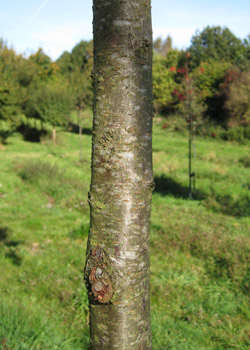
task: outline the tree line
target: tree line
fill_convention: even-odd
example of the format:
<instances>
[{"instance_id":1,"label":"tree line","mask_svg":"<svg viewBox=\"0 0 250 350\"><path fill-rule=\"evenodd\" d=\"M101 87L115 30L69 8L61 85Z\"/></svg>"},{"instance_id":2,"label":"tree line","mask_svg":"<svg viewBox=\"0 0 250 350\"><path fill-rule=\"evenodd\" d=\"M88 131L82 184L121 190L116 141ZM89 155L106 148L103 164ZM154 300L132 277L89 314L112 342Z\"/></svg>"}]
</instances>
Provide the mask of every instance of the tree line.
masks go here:
<instances>
[{"instance_id":1,"label":"tree line","mask_svg":"<svg viewBox=\"0 0 250 350\"><path fill-rule=\"evenodd\" d=\"M168 114L187 112L185 105L189 99L190 107L194 117L207 118L213 119L220 124L229 127L249 124L250 120L250 36L243 40L236 37L229 29L217 26L215 27L207 27L201 32L197 31L192 38L190 47L186 50L181 50L173 49L171 39L169 37L164 41L157 39L154 43L155 50L153 68L154 100L154 107L157 112L163 114Z\"/></svg>"},{"instance_id":2,"label":"tree line","mask_svg":"<svg viewBox=\"0 0 250 350\"><path fill-rule=\"evenodd\" d=\"M225 127L244 126L250 124L250 35L242 40L236 37L229 29L215 26L196 32L192 38L190 47L185 50L173 49L172 40L169 36L163 41L160 37L154 41L153 73L154 108L156 113L170 118L174 115L179 114L186 116L191 113L194 119L201 122L207 119L213 120ZM93 47L92 41L81 41L69 52L65 51L55 62L40 49L28 57L18 54L2 40L0 40L0 140L4 140L14 131L19 131L26 135L32 130L41 133L46 133L56 126L66 126L70 121L70 114L75 109L80 117L83 108L92 106L93 95L91 74L93 59Z\"/></svg>"},{"instance_id":3,"label":"tree line","mask_svg":"<svg viewBox=\"0 0 250 350\"><path fill-rule=\"evenodd\" d=\"M36 52L27 58L22 55L17 55L13 48L9 48L3 40L0 40L0 137L3 141L14 131L21 131L25 136L46 133L56 126L65 126L69 123L72 110L80 111L92 104L92 93L91 72L93 59L92 48L92 41L82 41L75 46L71 52L65 52L54 62L40 49Z\"/></svg>"}]
</instances>

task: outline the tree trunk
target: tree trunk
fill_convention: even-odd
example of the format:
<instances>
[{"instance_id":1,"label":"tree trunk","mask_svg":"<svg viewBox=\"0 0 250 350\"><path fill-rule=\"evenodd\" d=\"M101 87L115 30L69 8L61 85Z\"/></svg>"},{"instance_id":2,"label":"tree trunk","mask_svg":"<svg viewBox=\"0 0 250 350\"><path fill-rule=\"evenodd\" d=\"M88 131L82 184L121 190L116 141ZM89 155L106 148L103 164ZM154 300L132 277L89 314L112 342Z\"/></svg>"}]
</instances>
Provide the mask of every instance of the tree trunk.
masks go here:
<instances>
[{"instance_id":1,"label":"tree trunk","mask_svg":"<svg viewBox=\"0 0 250 350\"><path fill-rule=\"evenodd\" d=\"M81 163L82 161L82 128L81 121L82 123L81 116L81 109L79 109L78 112L78 118L79 134L79 159Z\"/></svg>"},{"instance_id":2,"label":"tree trunk","mask_svg":"<svg viewBox=\"0 0 250 350\"><path fill-rule=\"evenodd\" d=\"M55 127L53 127L52 134L53 144L56 144L56 131Z\"/></svg>"},{"instance_id":3,"label":"tree trunk","mask_svg":"<svg viewBox=\"0 0 250 350\"><path fill-rule=\"evenodd\" d=\"M152 48L151 7L150 0L94 0L94 68L93 75L94 97L94 111L92 157L92 175L89 202L91 210L90 229L85 270L85 278L89 293L90 313L90 337L92 350L147 350L151 349L149 278L149 238L152 189L154 185L152 171Z\"/></svg>"},{"instance_id":4,"label":"tree trunk","mask_svg":"<svg viewBox=\"0 0 250 350\"><path fill-rule=\"evenodd\" d=\"M79 159L81 163L82 161L82 127L83 126L79 125L79 148L80 146Z\"/></svg>"}]
</instances>

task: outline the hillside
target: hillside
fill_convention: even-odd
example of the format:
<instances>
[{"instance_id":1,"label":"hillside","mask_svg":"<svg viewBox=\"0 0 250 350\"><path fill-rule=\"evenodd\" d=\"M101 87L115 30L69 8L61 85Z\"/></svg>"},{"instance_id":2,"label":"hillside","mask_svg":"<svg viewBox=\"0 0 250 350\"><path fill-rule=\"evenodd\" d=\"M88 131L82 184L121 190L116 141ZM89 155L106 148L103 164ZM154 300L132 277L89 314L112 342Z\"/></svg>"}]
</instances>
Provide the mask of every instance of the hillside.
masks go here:
<instances>
[{"instance_id":1,"label":"hillside","mask_svg":"<svg viewBox=\"0 0 250 350\"><path fill-rule=\"evenodd\" d=\"M250 252L250 168L249 145L198 137L195 141L195 155L193 165L196 175L196 194L194 200L188 199L188 150L187 135L169 132L168 128L162 128L161 120L156 120L154 127L153 151L154 157L154 173L156 186L153 198L151 244L151 290L153 349L158 350L224 350L235 349L247 350L250 346L250 307L249 302L250 280L249 260ZM83 281L83 271L89 220L89 209L87 201L90 179L91 135L91 120L87 119L82 140L83 158L79 163L79 136L73 132L58 130L57 144L53 145L49 139L43 139L41 143L25 142L18 133L8 138L8 143L0 147L0 264L1 268L0 299L0 348L6 350L45 349L88 349L88 304Z\"/></svg>"}]
</instances>

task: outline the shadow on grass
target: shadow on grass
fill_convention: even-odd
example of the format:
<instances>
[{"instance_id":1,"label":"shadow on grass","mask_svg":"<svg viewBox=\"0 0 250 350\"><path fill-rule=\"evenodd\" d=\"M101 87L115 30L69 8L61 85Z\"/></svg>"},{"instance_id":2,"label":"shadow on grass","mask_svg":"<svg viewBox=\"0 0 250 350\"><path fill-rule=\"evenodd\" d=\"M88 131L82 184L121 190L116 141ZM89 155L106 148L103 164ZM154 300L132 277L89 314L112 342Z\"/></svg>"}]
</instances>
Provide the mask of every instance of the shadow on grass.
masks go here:
<instances>
[{"instance_id":1,"label":"shadow on grass","mask_svg":"<svg viewBox=\"0 0 250 350\"><path fill-rule=\"evenodd\" d=\"M238 198L234 199L231 195L227 194L223 195L220 195L213 193L206 200L205 205L210 209L216 212L219 212L224 214L227 215L238 217L246 217L250 216L250 197L247 193L238 197Z\"/></svg>"},{"instance_id":2,"label":"shadow on grass","mask_svg":"<svg viewBox=\"0 0 250 350\"><path fill-rule=\"evenodd\" d=\"M79 126L77 124L71 123L70 122L68 129L68 131L78 134L79 134ZM89 128L82 128L82 134L85 135L92 135L92 130Z\"/></svg>"},{"instance_id":3,"label":"shadow on grass","mask_svg":"<svg viewBox=\"0 0 250 350\"><path fill-rule=\"evenodd\" d=\"M28 126L26 125L21 125L18 129L18 130L22 135L24 140L27 141L37 143L41 141L41 137L46 135L49 133L45 130L38 130L37 128Z\"/></svg>"},{"instance_id":4,"label":"shadow on grass","mask_svg":"<svg viewBox=\"0 0 250 350\"><path fill-rule=\"evenodd\" d=\"M0 250L1 248L1 247L6 249L5 256L11 260L14 265L20 266L22 261L21 257L17 254L17 249L18 245L22 243L21 241L10 240L9 237L10 230L6 227L0 227Z\"/></svg>"},{"instance_id":5,"label":"shadow on grass","mask_svg":"<svg viewBox=\"0 0 250 350\"><path fill-rule=\"evenodd\" d=\"M0 131L0 144L5 145L9 144L8 140L7 142L8 137L12 135L12 131Z\"/></svg>"},{"instance_id":6,"label":"shadow on grass","mask_svg":"<svg viewBox=\"0 0 250 350\"><path fill-rule=\"evenodd\" d=\"M8 236L8 233L9 231L7 227L0 227L0 244L3 240L4 242Z\"/></svg>"},{"instance_id":7,"label":"shadow on grass","mask_svg":"<svg viewBox=\"0 0 250 350\"><path fill-rule=\"evenodd\" d=\"M157 193L159 193L162 195L171 195L178 198L189 199L189 190L188 186L183 186L183 185L172 178L167 176L163 174L164 175L158 176L157 175L154 179L155 183L155 190L153 190ZM202 191L198 190L196 190L193 194L193 198L197 200L200 200L205 199L206 195Z\"/></svg>"},{"instance_id":8,"label":"shadow on grass","mask_svg":"<svg viewBox=\"0 0 250 350\"><path fill-rule=\"evenodd\" d=\"M14 265L19 266L21 265L22 261L21 257L16 253L16 250L12 249L8 251L5 255L5 256L11 260Z\"/></svg>"}]
</instances>

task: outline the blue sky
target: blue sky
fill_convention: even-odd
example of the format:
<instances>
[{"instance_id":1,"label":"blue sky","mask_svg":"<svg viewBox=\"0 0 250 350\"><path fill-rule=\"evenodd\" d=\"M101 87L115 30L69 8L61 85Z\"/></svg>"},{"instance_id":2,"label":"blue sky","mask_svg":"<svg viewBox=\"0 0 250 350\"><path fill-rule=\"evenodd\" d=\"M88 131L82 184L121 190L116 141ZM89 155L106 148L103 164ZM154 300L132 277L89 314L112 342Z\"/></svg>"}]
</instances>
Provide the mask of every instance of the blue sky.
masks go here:
<instances>
[{"instance_id":1,"label":"blue sky","mask_svg":"<svg viewBox=\"0 0 250 350\"><path fill-rule=\"evenodd\" d=\"M89 40L92 36L92 0L0 0L0 36L19 53L24 53L28 55L36 51L40 47L55 60L65 50L70 51L76 43L82 39ZM206 1L198 0L179 0L175 2L166 0L152 0L152 8L153 28L154 38L160 36L164 38L169 34L173 39L173 43L175 47L182 48L188 47L190 43L190 39L197 29L201 30L208 25L214 25L227 26L238 37L243 38L250 34L250 0L214 0Z\"/></svg>"}]
</instances>

